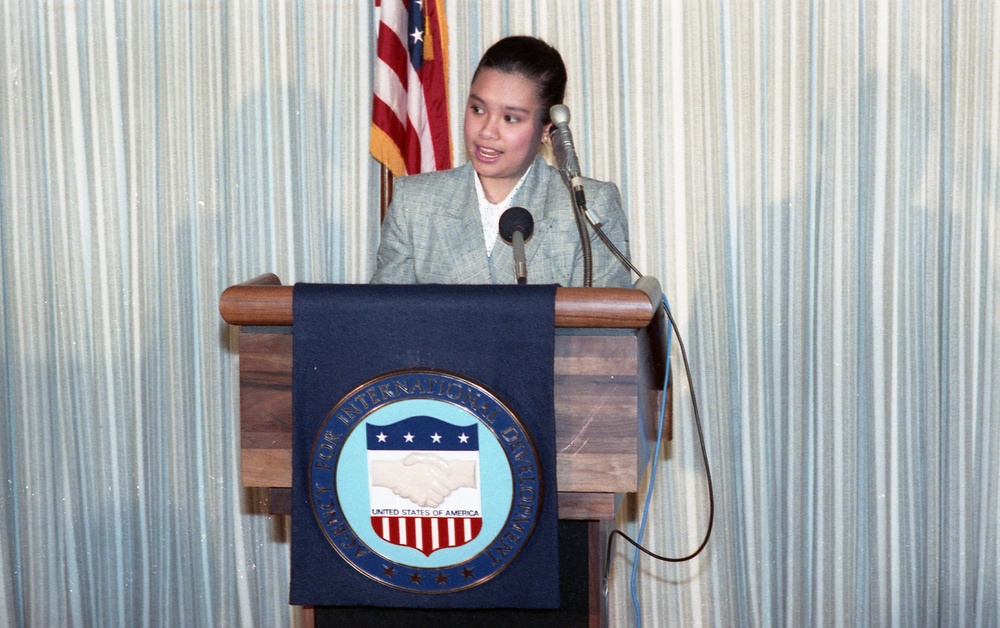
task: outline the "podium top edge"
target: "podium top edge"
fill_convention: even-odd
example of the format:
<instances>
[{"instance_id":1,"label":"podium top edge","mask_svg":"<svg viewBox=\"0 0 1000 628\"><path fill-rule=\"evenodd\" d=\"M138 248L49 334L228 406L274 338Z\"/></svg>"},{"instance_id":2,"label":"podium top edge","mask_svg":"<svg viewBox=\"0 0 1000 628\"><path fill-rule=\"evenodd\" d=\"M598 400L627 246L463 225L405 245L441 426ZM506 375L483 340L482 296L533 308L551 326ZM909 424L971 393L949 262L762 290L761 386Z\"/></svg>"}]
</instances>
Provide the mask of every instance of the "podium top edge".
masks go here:
<instances>
[{"instance_id":1,"label":"podium top edge","mask_svg":"<svg viewBox=\"0 0 1000 628\"><path fill-rule=\"evenodd\" d=\"M560 287L556 289L555 312L555 322L557 328L645 328L653 321L657 305L652 302L646 291L634 288L574 288ZM293 324L293 286L281 284L276 275L268 274L228 287L220 296L219 309L223 320L232 325L261 326L287 326Z\"/></svg>"}]
</instances>

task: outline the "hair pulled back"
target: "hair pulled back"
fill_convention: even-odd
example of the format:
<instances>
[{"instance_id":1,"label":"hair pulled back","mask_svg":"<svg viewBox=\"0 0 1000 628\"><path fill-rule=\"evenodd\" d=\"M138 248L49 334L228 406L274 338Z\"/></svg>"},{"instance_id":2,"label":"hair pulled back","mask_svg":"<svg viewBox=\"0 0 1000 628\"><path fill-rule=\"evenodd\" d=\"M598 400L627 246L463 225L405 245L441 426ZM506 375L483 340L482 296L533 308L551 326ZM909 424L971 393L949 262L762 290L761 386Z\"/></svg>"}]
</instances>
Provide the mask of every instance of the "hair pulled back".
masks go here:
<instances>
[{"instance_id":1,"label":"hair pulled back","mask_svg":"<svg viewBox=\"0 0 1000 628\"><path fill-rule=\"evenodd\" d=\"M496 42L484 53L473 76L473 81L481 70L487 68L510 74L518 75L534 82L538 90L538 97L543 109L542 120L543 124L550 123L549 108L564 101L567 73L562 57L556 49L540 39L528 36L510 36Z\"/></svg>"}]
</instances>

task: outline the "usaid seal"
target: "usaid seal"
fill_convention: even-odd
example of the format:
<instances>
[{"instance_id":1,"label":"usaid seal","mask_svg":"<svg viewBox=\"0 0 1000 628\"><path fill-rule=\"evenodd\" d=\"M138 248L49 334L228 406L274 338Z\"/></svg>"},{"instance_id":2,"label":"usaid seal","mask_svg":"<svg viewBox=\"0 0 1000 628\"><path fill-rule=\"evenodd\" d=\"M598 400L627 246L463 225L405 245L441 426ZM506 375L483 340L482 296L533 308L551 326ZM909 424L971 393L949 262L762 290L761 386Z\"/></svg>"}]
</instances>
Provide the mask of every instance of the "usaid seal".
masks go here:
<instances>
[{"instance_id":1,"label":"usaid seal","mask_svg":"<svg viewBox=\"0 0 1000 628\"><path fill-rule=\"evenodd\" d=\"M391 587L418 593L447 593L469 588L493 577L511 563L527 543L538 517L542 498L541 466L534 444L516 414L490 390L457 374L424 369L388 372L368 381L344 397L329 413L317 433L310 459L309 482L312 509L327 540L348 563L369 577Z\"/></svg>"}]
</instances>

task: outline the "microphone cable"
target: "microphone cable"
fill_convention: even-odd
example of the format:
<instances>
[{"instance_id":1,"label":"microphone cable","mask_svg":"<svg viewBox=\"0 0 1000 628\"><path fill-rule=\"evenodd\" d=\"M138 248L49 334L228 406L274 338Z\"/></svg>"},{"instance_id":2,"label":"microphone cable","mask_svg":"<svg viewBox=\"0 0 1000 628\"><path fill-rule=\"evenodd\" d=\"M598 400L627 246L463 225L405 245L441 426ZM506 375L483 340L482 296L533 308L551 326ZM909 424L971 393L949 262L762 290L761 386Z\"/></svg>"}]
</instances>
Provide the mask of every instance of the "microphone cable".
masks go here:
<instances>
[{"instance_id":1,"label":"microphone cable","mask_svg":"<svg viewBox=\"0 0 1000 628\"><path fill-rule=\"evenodd\" d=\"M640 543L644 529L651 495L656 476L665 410L666 393L670 377L669 359L670 355L670 336L668 335L667 357L664 374L658 434L650 476L650 482L639 534L640 541L636 541L617 528L608 535L603 582L605 598L608 593L608 583L612 566L611 557L613 550L615 535L619 536L640 551L654 559L664 562L679 563L688 561L699 555L707 545L713 529L715 508L714 499L714 488L701 417L684 342L665 296L661 293L661 300L657 307L662 307L670 327L677 339L688 385L694 421L705 471L709 506L708 520L705 534L699 546L690 554L680 557L663 556L649 550ZM640 278L644 276L617 247L604 232L600 223L594 221L586 214L588 221L600 239L617 259ZM637 604L633 586L633 601Z\"/></svg>"},{"instance_id":2,"label":"microphone cable","mask_svg":"<svg viewBox=\"0 0 1000 628\"><path fill-rule=\"evenodd\" d=\"M601 229L602 223L594 220L589 212L584 208L582 214L601 241L618 260L640 278L644 276L633 264L629 258L625 256L605 232ZM589 238L586 238L588 246L589 250ZM574 207L576 207L576 203L574 199Z\"/></svg>"},{"instance_id":3,"label":"microphone cable","mask_svg":"<svg viewBox=\"0 0 1000 628\"><path fill-rule=\"evenodd\" d=\"M646 502L640 526L640 542L644 530L658 465L667 393L670 376L670 329L676 334L691 398L693 414L705 471L709 505L709 515L705 535L699 546L690 555L673 558L659 555L649 550L617 528L612 531L608 538L603 582L605 598L608 592L608 581L612 564L611 557L615 535L619 536L637 548L636 560L633 567L632 589L633 599L638 617L638 602L634 588L634 576L640 551L657 560L676 563L688 561L700 554L709 541L714 523L714 491L700 413L684 343L665 296L662 292L658 307L662 307L670 326L667 330L667 344L658 431ZM562 149L554 143L560 172L569 190L583 250L584 266L584 287L592 287L592 252L585 222L591 226L598 237L614 256L641 279L644 275L633 264L615 245L587 210L584 201L577 197L571 179L571 168L575 176L579 174L571 137L568 133L569 109L559 103L550 109L553 118L559 117L563 124L555 123L556 131L564 141ZM571 157L575 166L568 165ZM563 138L563 125L567 136ZM558 159L561 151L562 159Z\"/></svg>"}]
</instances>

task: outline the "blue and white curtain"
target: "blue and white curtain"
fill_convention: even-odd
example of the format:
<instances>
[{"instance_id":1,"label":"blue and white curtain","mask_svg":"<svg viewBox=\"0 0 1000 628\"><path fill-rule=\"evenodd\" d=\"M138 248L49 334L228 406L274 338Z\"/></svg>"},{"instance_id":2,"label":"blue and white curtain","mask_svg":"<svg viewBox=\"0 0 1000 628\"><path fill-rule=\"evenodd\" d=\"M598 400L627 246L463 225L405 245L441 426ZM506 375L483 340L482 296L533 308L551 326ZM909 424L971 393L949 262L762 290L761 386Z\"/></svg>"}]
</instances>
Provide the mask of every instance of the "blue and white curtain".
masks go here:
<instances>
[{"instance_id":1,"label":"blue and white curtain","mask_svg":"<svg viewBox=\"0 0 1000 628\"><path fill-rule=\"evenodd\" d=\"M617 546L610 595L611 625L997 625L1000 620L1000 60L1000 9L994 2L725 2L453 1L449 3L452 125L457 148L466 87L478 57L492 41L509 33L538 34L561 49L570 71L568 103L585 173L620 184L628 210L636 266L661 279L687 345L716 487L715 531L705 553L679 566L641 558L632 584L633 551ZM263 272L276 272L285 281L365 282L372 270L378 225L377 167L367 155L374 3L319 0L248 2L10 0L0 5L0 508L0 625L292 625L300 621L287 604L287 521L267 515L263 496L240 488L235 339L215 309L223 288ZM708 517L705 480L685 382L676 378L674 435L654 476L645 544L660 554L683 555L699 543ZM618 523L635 535L643 507L643 496L626 502Z\"/></svg>"}]
</instances>

